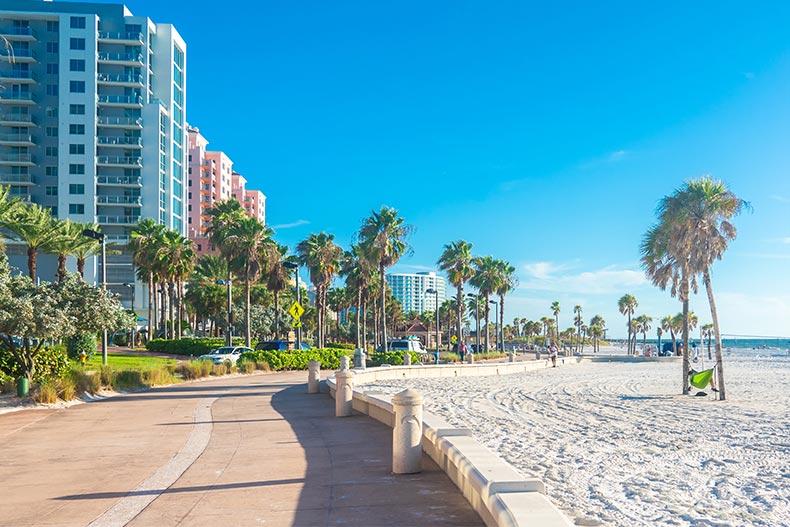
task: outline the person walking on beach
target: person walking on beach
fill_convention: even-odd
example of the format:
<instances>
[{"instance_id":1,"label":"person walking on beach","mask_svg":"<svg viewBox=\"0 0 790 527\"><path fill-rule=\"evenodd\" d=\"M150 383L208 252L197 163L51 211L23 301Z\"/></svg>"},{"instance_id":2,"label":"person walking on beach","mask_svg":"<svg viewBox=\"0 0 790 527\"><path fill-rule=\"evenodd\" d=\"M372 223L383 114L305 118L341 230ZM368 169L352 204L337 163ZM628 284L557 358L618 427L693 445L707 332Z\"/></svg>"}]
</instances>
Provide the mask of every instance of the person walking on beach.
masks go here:
<instances>
[{"instance_id":1,"label":"person walking on beach","mask_svg":"<svg viewBox=\"0 0 790 527\"><path fill-rule=\"evenodd\" d=\"M460 358L460 360L463 364L467 351L467 347L466 342L462 340L459 345L458 347L458 351Z\"/></svg>"},{"instance_id":2,"label":"person walking on beach","mask_svg":"<svg viewBox=\"0 0 790 527\"><path fill-rule=\"evenodd\" d=\"M552 362L553 367L556 367L556 362L558 353L558 349L556 345L557 344L552 344L550 348L549 356Z\"/></svg>"}]
</instances>

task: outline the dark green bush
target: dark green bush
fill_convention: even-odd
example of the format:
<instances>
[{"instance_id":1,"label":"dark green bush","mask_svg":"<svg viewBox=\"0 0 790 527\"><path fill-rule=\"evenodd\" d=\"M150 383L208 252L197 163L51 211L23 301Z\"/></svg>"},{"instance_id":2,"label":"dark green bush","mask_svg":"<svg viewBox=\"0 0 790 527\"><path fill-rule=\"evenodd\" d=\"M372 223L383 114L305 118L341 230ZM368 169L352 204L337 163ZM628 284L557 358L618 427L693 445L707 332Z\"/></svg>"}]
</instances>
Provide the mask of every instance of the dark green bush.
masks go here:
<instances>
[{"instance_id":1,"label":"dark green bush","mask_svg":"<svg viewBox=\"0 0 790 527\"><path fill-rule=\"evenodd\" d=\"M126 333L122 333L118 332L112 336L112 343L116 346L127 346L129 342Z\"/></svg>"},{"instance_id":2,"label":"dark green bush","mask_svg":"<svg viewBox=\"0 0 790 527\"><path fill-rule=\"evenodd\" d=\"M289 351L285 350L269 351L256 351L243 353L239 359L240 364L247 361L256 362L264 362L268 364L272 370L306 370L310 360L319 360L323 369L338 369L340 366L340 357L345 355L349 356L353 356L353 350L335 349L324 348L326 349L297 350Z\"/></svg>"},{"instance_id":3,"label":"dark green bush","mask_svg":"<svg viewBox=\"0 0 790 527\"><path fill-rule=\"evenodd\" d=\"M219 347L224 346L226 342L224 338L183 338L175 340L155 339L149 341L146 345L146 349L151 352L172 354L188 356L200 356L208 353L213 349ZM232 340L234 346L244 346L244 337L235 337ZM253 348L255 347L256 341L251 342Z\"/></svg>"},{"instance_id":4,"label":"dark green bush","mask_svg":"<svg viewBox=\"0 0 790 527\"><path fill-rule=\"evenodd\" d=\"M403 365L403 352L376 352L368 354L367 366L379 366L383 364L398 365ZM418 364L420 355L416 352L410 352L412 360L412 364Z\"/></svg>"},{"instance_id":5,"label":"dark green bush","mask_svg":"<svg viewBox=\"0 0 790 527\"><path fill-rule=\"evenodd\" d=\"M331 343L331 342L326 344L327 348L330 349L338 349L353 350L357 347L352 343Z\"/></svg>"},{"instance_id":6,"label":"dark green bush","mask_svg":"<svg viewBox=\"0 0 790 527\"><path fill-rule=\"evenodd\" d=\"M81 352L84 352L88 358L97 352L96 336L92 333L79 333L66 338L66 350L69 358L74 359L78 359Z\"/></svg>"}]
</instances>

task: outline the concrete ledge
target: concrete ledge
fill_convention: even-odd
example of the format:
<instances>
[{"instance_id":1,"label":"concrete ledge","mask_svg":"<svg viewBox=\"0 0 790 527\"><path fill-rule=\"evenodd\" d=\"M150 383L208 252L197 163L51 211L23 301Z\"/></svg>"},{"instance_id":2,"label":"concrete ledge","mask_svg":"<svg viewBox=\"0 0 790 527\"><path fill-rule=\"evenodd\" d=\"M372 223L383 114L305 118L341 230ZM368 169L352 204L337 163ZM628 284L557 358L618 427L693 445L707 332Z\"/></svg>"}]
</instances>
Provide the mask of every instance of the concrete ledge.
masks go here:
<instances>
[{"instance_id":1,"label":"concrete ledge","mask_svg":"<svg viewBox=\"0 0 790 527\"><path fill-rule=\"evenodd\" d=\"M574 524L545 497L545 485L541 479L521 476L512 466L473 438L470 430L453 427L439 416L424 411L422 448L451 479L489 527L568 527ZM548 361L526 361L511 363L490 363L372 368L355 372L352 404L355 410L393 428L394 412L390 397L377 390L366 390L364 384L384 380L411 378L431 378L512 374L546 368ZM559 357L558 365L579 363L580 357ZM333 375L326 378L326 385L334 397L335 380Z\"/></svg>"},{"instance_id":2,"label":"concrete ledge","mask_svg":"<svg viewBox=\"0 0 790 527\"><path fill-rule=\"evenodd\" d=\"M678 362L682 361L682 357L675 356L663 357L654 356L650 357L642 356L614 355L584 355L580 357L581 362L610 362L633 363L655 362L664 363Z\"/></svg>"}]
</instances>

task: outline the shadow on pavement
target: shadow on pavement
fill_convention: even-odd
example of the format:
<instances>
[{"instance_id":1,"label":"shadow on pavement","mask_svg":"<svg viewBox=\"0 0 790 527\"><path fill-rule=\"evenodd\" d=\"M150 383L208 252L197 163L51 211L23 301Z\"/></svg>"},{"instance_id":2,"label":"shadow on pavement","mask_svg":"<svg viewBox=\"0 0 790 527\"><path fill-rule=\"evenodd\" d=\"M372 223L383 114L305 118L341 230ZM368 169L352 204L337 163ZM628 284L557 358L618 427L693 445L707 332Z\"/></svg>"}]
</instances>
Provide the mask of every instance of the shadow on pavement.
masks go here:
<instances>
[{"instance_id":1,"label":"shadow on pavement","mask_svg":"<svg viewBox=\"0 0 790 527\"><path fill-rule=\"evenodd\" d=\"M152 489L141 491L102 492L63 496L54 499L59 500L72 501L77 500L108 499L118 499L133 496L155 495L191 492L198 492L213 491L227 489L251 488L302 483L303 479L286 479L284 480L279 480L212 485L184 487L171 487L164 489Z\"/></svg>"}]
</instances>

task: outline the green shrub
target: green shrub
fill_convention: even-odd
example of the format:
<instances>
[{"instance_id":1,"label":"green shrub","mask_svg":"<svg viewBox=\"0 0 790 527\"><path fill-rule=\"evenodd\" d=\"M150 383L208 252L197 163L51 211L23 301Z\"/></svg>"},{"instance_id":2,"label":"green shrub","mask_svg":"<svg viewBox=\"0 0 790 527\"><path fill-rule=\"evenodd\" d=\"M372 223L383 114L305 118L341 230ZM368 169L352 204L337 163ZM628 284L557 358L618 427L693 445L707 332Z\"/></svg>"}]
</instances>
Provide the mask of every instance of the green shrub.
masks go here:
<instances>
[{"instance_id":1,"label":"green shrub","mask_svg":"<svg viewBox=\"0 0 790 527\"><path fill-rule=\"evenodd\" d=\"M57 400L57 389L53 384L49 383L42 384L36 389L31 392L31 397L33 401L39 404L54 404Z\"/></svg>"},{"instance_id":2,"label":"green shrub","mask_svg":"<svg viewBox=\"0 0 790 527\"><path fill-rule=\"evenodd\" d=\"M69 374L69 376L74 384L78 394L86 393L93 394L97 393L101 388L101 374L97 372L86 372L79 369L72 369Z\"/></svg>"},{"instance_id":3,"label":"green shrub","mask_svg":"<svg viewBox=\"0 0 790 527\"><path fill-rule=\"evenodd\" d=\"M67 373L70 367L68 358L62 347L58 346L43 346L36 356L36 371L32 381L35 383L42 383L50 379L56 379L61 377ZM15 379L23 376L23 371L9 350L5 349L0 349L0 372Z\"/></svg>"},{"instance_id":4,"label":"green shrub","mask_svg":"<svg viewBox=\"0 0 790 527\"><path fill-rule=\"evenodd\" d=\"M70 375L56 380L52 383L57 393L57 397L65 401L70 401L76 398L77 391L75 383Z\"/></svg>"},{"instance_id":5,"label":"green shrub","mask_svg":"<svg viewBox=\"0 0 790 527\"><path fill-rule=\"evenodd\" d=\"M208 377L213 370L214 365L211 361L205 360L198 361L194 360L183 363L176 368L176 372L180 374L184 379L191 380Z\"/></svg>"},{"instance_id":6,"label":"green shrub","mask_svg":"<svg viewBox=\"0 0 790 527\"><path fill-rule=\"evenodd\" d=\"M142 376L143 387L149 387L174 384L176 381L172 371L166 367L162 367L158 368L154 368L141 370Z\"/></svg>"},{"instance_id":7,"label":"green shrub","mask_svg":"<svg viewBox=\"0 0 790 527\"><path fill-rule=\"evenodd\" d=\"M286 350L264 351L260 350L256 351L243 353L239 359L239 364L249 361L257 363L262 362L268 363L269 367L273 370L277 371L286 370L303 370L307 369L309 361L316 360L320 361L322 369L338 369L340 366L340 357L345 356L353 356L353 350L333 349L326 348L324 349L298 350L290 351Z\"/></svg>"},{"instance_id":8,"label":"green shrub","mask_svg":"<svg viewBox=\"0 0 790 527\"><path fill-rule=\"evenodd\" d=\"M125 332L123 333L119 332L112 335L112 343L116 346L127 346L129 341Z\"/></svg>"},{"instance_id":9,"label":"green shrub","mask_svg":"<svg viewBox=\"0 0 790 527\"><path fill-rule=\"evenodd\" d=\"M113 383L113 387L118 391L127 391L137 389L144 386L143 377L143 373L139 370L121 370L115 372Z\"/></svg>"},{"instance_id":10,"label":"green shrub","mask_svg":"<svg viewBox=\"0 0 790 527\"><path fill-rule=\"evenodd\" d=\"M230 373L230 365L229 360L220 364L214 364L212 369L211 374L215 376L222 376Z\"/></svg>"},{"instance_id":11,"label":"green shrub","mask_svg":"<svg viewBox=\"0 0 790 527\"><path fill-rule=\"evenodd\" d=\"M199 356L209 353L212 349L223 346L227 343L224 338L183 338L175 340L155 339L150 340L146 345L146 349L151 352L173 354L187 356ZM244 339L241 337L232 338L233 346L244 346ZM251 342L253 348L255 347L256 341Z\"/></svg>"},{"instance_id":12,"label":"green shrub","mask_svg":"<svg viewBox=\"0 0 790 527\"><path fill-rule=\"evenodd\" d=\"M460 355L456 353L452 352L451 352L449 353L448 353L444 356L442 358L445 362L450 363L455 363L460 362Z\"/></svg>"},{"instance_id":13,"label":"green shrub","mask_svg":"<svg viewBox=\"0 0 790 527\"><path fill-rule=\"evenodd\" d=\"M0 393L11 393L15 392L16 388L16 383L15 379L11 376L0 372Z\"/></svg>"},{"instance_id":14,"label":"green shrub","mask_svg":"<svg viewBox=\"0 0 790 527\"><path fill-rule=\"evenodd\" d=\"M327 343L326 346L330 349L338 349L355 350L356 348L355 344L351 343Z\"/></svg>"},{"instance_id":15,"label":"green shrub","mask_svg":"<svg viewBox=\"0 0 790 527\"><path fill-rule=\"evenodd\" d=\"M79 333L66 338L66 349L68 357L72 359L78 359L81 352L84 352L88 358L97 352L96 337L94 333Z\"/></svg>"},{"instance_id":16,"label":"green shrub","mask_svg":"<svg viewBox=\"0 0 790 527\"><path fill-rule=\"evenodd\" d=\"M368 355L368 360L367 365L372 366L379 366L383 364L398 365L404 365L403 356L403 352L391 352L375 352ZM419 363L419 354L415 352L409 352L412 359L412 364L415 364Z\"/></svg>"}]
</instances>

